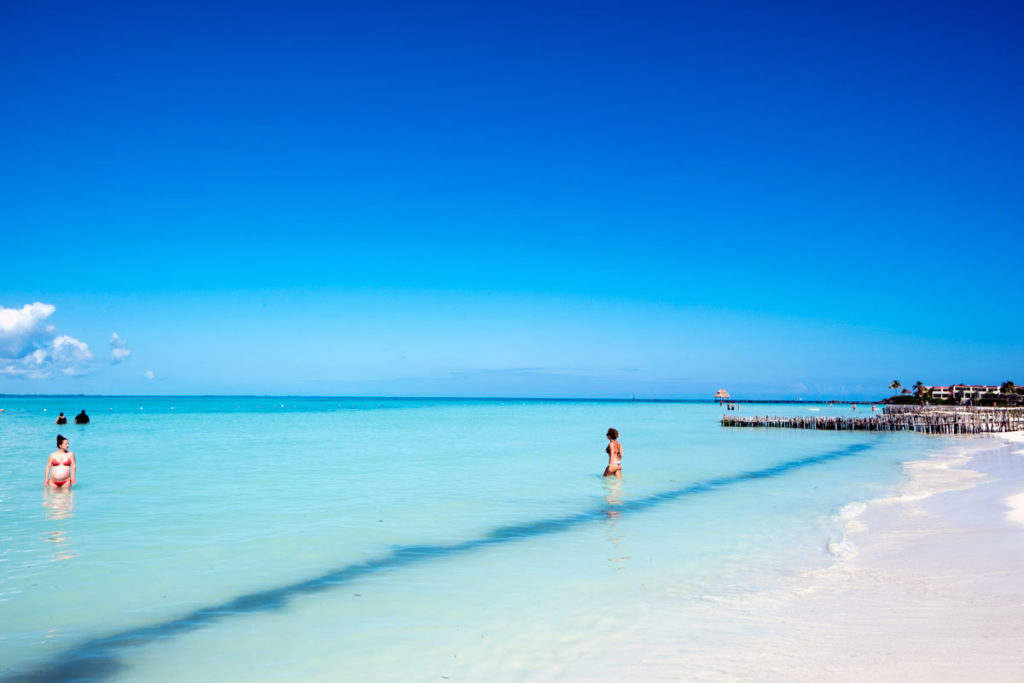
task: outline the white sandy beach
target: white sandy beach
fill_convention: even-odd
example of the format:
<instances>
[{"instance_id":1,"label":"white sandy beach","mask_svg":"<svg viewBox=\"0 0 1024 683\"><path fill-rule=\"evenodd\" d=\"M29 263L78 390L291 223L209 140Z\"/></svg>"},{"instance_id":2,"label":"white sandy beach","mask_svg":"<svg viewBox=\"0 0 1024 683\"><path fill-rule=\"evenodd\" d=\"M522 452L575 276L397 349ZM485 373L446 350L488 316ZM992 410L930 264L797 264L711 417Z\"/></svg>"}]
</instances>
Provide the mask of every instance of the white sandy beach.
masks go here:
<instances>
[{"instance_id":1,"label":"white sandy beach","mask_svg":"<svg viewBox=\"0 0 1024 683\"><path fill-rule=\"evenodd\" d=\"M911 478L903 495L892 501L875 501L847 527L849 545L837 565L810 578L807 589L772 615L767 640L758 653L767 673L780 678L893 681L1019 681L1024 679L1024 526L1020 523L1024 476L1024 438L1018 434L1009 439L963 439L952 450L927 461L908 463Z\"/></svg>"},{"instance_id":2,"label":"white sandy beach","mask_svg":"<svg viewBox=\"0 0 1024 683\"><path fill-rule=\"evenodd\" d=\"M928 460L905 463L910 479L899 497L853 506L843 512L846 537L832 545L837 564L795 578L786 590L724 599L707 596L705 609L666 605L660 626L622 646L617 656L567 674L582 679L739 681L1024 681L1024 432L1007 435L936 440L936 453ZM672 623L701 618L707 626L708 642L673 637Z\"/></svg>"}]
</instances>

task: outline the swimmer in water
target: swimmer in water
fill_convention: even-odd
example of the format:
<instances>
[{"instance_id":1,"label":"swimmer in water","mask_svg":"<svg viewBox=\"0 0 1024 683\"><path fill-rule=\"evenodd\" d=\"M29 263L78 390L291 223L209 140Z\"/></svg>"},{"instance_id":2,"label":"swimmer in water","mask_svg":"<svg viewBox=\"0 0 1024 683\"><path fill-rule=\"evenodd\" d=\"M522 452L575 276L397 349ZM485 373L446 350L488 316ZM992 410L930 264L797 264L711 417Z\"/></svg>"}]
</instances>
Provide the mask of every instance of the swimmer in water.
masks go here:
<instances>
[{"instance_id":1,"label":"swimmer in water","mask_svg":"<svg viewBox=\"0 0 1024 683\"><path fill-rule=\"evenodd\" d=\"M60 413L56 420L56 424L58 425L62 425L67 424L67 419L63 412L60 412Z\"/></svg>"},{"instance_id":2,"label":"swimmer in water","mask_svg":"<svg viewBox=\"0 0 1024 683\"><path fill-rule=\"evenodd\" d=\"M49 455L44 477L44 485L59 488L66 487L70 488L75 482L77 468L75 454L69 450L69 440L61 435L57 435L57 450Z\"/></svg>"},{"instance_id":3,"label":"swimmer in water","mask_svg":"<svg viewBox=\"0 0 1024 683\"><path fill-rule=\"evenodd\" d=\"M622 447L618 441L619 433L615 428L610 428L605 436L609 439L609 444L606 448L606 452L609 456L609 460L603 475L605 477L613 476L621 479L622 475Z\"/></svg>"}]
</instances>

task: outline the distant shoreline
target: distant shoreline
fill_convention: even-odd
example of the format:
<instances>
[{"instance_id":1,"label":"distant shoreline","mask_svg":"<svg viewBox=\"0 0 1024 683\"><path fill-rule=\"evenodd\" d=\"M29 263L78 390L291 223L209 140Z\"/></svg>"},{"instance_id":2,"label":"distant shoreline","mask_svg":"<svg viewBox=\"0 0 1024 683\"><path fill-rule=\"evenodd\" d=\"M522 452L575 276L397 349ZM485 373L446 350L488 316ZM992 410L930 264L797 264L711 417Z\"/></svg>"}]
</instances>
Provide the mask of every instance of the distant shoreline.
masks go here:
<instances>
[{"instance_id":1,"label":"distant shoreline","mask_svg":"<svg viewBox=\"0 0 1024 683\"><path fill-rule=\"evenodd\" d=\"M158 395L136 394L8 394L0 393L0 399L49 398L102 398L165 399L177 398L184 399L210 398L217 399L240 398L264 399L269 398L343 400L379 400L398 401L402 400L463 401L593 402L598 403L671 403L704 404L730 403L737 404L821 404L859 405L882 404L884 400L819 399L815 400L795 399L730 399L726 400L694 398L602 398L556 397L488 396L393 396L258 394L164 394Z\"/></svg>"}]
</instances>

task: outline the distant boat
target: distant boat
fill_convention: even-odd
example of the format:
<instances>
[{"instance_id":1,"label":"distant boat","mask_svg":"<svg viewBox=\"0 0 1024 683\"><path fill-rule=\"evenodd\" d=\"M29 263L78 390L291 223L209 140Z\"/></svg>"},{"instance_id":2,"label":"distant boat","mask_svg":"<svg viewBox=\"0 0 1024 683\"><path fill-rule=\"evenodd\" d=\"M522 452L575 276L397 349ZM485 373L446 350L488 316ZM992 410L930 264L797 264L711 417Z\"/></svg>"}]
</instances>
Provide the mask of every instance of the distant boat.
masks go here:
<instances>
[{"instance_id":1,"label":"distant boat","mask_svg":"<svg viewBox=\"0 0 1024 683\"><path fill-rule=\"evenodd\" d=\"M820 411L820 408L810 408L807 410L812 411Z\"/></svg>"}]
</instances>

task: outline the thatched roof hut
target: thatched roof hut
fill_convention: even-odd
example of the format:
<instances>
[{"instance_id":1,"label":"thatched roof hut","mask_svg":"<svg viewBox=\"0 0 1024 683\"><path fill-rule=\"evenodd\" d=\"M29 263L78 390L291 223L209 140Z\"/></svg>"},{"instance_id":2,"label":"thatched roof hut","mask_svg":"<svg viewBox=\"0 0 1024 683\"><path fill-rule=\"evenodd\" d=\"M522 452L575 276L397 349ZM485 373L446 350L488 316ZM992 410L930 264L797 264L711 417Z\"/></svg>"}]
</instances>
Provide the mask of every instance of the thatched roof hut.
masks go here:
<instances>
[{"instance_id":1,"label":"thatched roof hut","mask_svg":"<svg viewBox=\"0 0 1024 683\"><path fill-rule=\"evenodd\" d=\"M730 399L730 395L727 391L723 389L716 390L716 392L714 397L716 401L720 401L719 402Z\"/></svg>"}]
</instances>

